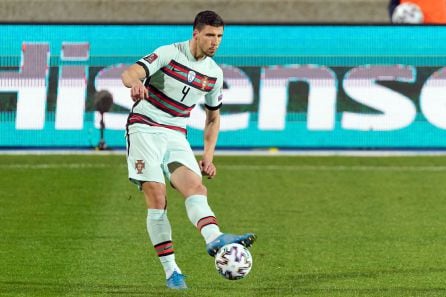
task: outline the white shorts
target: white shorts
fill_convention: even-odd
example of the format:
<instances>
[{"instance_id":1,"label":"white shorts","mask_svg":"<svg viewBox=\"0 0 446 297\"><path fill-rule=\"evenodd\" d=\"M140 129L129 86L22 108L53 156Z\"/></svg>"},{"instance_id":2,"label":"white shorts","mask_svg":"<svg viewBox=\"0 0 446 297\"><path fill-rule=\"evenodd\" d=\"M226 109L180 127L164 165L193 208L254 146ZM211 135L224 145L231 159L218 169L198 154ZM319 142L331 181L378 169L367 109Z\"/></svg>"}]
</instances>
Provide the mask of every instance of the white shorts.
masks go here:
<instances>
[{"instance_id":1,"label":"white shorts","mask_svg":"<svg viewBox=\"0 0 446 297\"><path fill-rule=\"evenodd\" d=\"M165 176L170 180L171 174L168 168L168 164L175 163L179 163L185 166L202 178L201 172L193 152L185 136L177 131L171 131L165 128L151 127L147 127L144 132L138 131L127 134L127 159L129 180L141 187L142 182L147 181L159 182L165 184Z\"/></svg>"}]
</instances>

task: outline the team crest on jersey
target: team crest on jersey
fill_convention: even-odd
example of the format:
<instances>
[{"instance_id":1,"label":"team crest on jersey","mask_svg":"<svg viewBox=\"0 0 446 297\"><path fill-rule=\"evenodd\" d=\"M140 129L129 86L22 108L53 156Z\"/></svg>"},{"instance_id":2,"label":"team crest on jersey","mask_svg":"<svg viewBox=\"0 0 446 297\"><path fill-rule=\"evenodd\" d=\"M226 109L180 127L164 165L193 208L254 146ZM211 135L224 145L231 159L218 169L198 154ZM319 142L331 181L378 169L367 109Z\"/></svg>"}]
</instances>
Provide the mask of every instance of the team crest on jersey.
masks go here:
<instances>
[{"instance_id":1,"label":"team crest on jersey","mask_svg":"<svg viewBox=\"0 0 446 297\"><path fill-rule=\"evenodd\" d=\"M193 71L189 71L188 76L188 81L189 83L193 82L196 76L196 73Z\"/></svg>"},{"instance_id":2,"label":"team crest on jersey","mask_svg":"<svg viewBox=\"0 0 446 297\"><path fill-rule=\"evenodd\" d=\"M204 76L201 83L202 85L201 84L201 88L203 91L206 87L208 83L208 77L206 76Z\"/></svg>"},{"instance_id":3,"label":"team crest on jersey","mask_svg":"<svg viewBox=\"0 0 446 297\"><path fill-rule=\"evenodd\" d=\"M143 59L146 61L150 64L155 61L158 57L159 56L155 53L153 53L149 55L144 57Z\"/></svg>"},{"instance_id":4,"label":"team crest on jersey","mask_svg":"<svg viewBox=\"0 0 446 297\"><path fill-rule=\"evenodd\" d=\"M145 169L145 162L142 160L137 160L135 163L135 169L137 170L137 174L142 174L143 169Z\"/></svg>"}]
</instances>

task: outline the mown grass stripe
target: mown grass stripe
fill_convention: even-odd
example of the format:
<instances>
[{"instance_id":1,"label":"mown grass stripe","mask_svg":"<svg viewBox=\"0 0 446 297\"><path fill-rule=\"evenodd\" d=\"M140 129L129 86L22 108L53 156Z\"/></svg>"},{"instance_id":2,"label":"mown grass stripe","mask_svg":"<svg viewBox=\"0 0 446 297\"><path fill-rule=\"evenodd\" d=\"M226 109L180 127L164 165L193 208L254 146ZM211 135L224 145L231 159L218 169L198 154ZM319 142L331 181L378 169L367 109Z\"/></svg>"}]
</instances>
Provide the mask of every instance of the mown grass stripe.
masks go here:
<instances>
[{"instance_id":1,"label":"mown grass stripe","mask_svg":"<svg viewBox=\"0 0 446 297\"><path fill-rule=\"evenodd\" d=\"M217 163L217 168L222 170L259 171L422 171L427 171L431 172L442 171L446 171L446 166L434 166L430 165L426 166L381 166L335 165L331 166L319 165L219 165ZM110 164L99 164L79 163L59 164L44 163L40 164L0 164L0 169L47 169L68 168L72 169L83 168L108 168L117 167L116 165ZM123 166L126 166L123 161Z\"/></svg>"}]
</instances>

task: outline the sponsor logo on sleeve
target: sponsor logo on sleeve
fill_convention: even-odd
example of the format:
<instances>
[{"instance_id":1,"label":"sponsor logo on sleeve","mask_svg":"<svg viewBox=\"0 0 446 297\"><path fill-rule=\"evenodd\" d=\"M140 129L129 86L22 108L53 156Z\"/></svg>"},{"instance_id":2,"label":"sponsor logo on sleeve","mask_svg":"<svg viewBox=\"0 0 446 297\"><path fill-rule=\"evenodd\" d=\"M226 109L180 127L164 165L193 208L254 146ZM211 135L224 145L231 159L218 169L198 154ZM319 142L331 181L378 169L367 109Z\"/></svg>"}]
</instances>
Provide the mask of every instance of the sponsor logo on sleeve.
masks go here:
<instances>
[{"instance_id":1,"label":"sponsor logo on sleeve","mask_svg":"<svg viewBox=\"0 0 446 297\"><path fill-rule=\"evenodd\" d=\"M155 53L151 53L150 55L144 57L143 59L149 63L150 64L155 61L158 57L159 56Z\"/></svg>"}]
</instances>

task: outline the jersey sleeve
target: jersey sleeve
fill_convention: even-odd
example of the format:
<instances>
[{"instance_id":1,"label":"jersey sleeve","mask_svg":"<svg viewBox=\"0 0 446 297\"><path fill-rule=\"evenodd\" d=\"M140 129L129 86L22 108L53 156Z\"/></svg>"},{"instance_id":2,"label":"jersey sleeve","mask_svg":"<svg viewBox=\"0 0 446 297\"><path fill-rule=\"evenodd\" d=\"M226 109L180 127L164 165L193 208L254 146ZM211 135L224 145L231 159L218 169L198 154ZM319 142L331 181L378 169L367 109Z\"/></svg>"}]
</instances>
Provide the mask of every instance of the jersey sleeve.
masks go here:
<instances>
[{"instance_id":1,"label":"jersey sleeve","mask_svg":"<svg viewBox=\"0 0 446 297\"><path fill-rule=\"evenodd\" d=\"M213 88L209 93L205 95L205 107L210 110L215 110L220 109L222 105L223 93L223 73L220 68L220 70L218 73L216 82Z\"/></svg>"},{"instance_id":2,"label":"jersey sleeve","mask_svg":"<svg viewBox=\"0 0 446 297\"><path fill-rule=\"evenodd\" d=\"M160 69L166 65L173 59L174 51L172 46L161 46L151 53L143 57L135 63L145 68L146 73L146 77L148 78Z\"/></svg>"}]
</instances>

